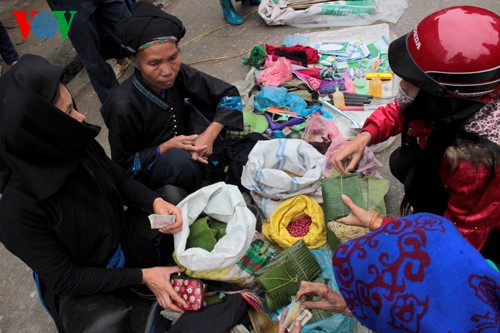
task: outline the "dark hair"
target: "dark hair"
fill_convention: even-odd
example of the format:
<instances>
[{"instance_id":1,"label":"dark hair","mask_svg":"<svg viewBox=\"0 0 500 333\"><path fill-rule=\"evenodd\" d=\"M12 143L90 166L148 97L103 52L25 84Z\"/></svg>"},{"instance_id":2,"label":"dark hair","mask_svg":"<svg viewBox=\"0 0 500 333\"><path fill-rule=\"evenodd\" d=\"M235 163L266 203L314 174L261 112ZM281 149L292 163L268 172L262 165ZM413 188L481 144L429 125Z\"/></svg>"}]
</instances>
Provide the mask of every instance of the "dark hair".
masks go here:
<instances>
[{"instance_id":1,"label":"dark hair","mask_svg":"<svg viewBox=\"0 0 500 333\"><path fill-rule=\"evenodd\" d=\"M421 89L413 103L405 109L405 120L402 132L402 147L418 144L415 139L408 136L408 128L410 120L423 120L432 130L424 149L420 153L413 168L405 181L405 195L401 204L401 212L404 216L408 211L408 207L412 206L415 212L429 212L442 215L446 209L449 195L442 184L440 176L440 168L446 149L455 144L456 140L462 135L465 122L482 107L482 103L459 98L435 96ZM469 111L466 115L460 116L465 109Z\"/></svg>"}]
</instances>

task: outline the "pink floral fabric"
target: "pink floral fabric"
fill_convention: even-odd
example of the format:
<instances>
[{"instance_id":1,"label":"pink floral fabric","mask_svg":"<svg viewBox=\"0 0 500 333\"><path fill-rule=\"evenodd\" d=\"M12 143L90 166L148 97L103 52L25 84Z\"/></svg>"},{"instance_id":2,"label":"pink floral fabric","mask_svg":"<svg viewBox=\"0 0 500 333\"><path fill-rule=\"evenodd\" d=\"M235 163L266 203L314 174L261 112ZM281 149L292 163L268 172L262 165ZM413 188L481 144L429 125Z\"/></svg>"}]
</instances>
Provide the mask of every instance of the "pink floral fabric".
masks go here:
<instances>
[{"instance_id":1,"label":"pink floral fabric","mask_svg":"<svg viewBox=\"0 0 500 333\"><path fill-rule=\"evenodd\" d=\"M493 101L489 103L477 112L472 119L465 127L465 130L468 132L475 133L490 140L491 141L499 145L500 145L500 98L498 98Z\"/></svg>"}]
</instances>

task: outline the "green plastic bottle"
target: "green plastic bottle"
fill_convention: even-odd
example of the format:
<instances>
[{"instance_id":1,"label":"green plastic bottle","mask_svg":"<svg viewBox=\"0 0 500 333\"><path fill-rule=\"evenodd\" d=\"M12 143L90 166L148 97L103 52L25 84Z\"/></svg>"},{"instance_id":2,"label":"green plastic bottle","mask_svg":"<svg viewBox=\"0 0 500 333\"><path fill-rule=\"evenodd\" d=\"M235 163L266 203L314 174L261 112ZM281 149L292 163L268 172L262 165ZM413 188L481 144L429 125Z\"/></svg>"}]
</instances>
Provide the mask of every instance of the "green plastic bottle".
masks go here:
<instances>
[{"instance_id":1,"label":"green plastic bottle","mask_svg":"<svg viewBox=\"0 0 500 333\"><path fill-rule=\"evenodd\" d=\"M368 81L365 79L367 78L358 78L353 81L355 87L356 93L361 94L368 94Z\"/></svg>"}]
</instances>

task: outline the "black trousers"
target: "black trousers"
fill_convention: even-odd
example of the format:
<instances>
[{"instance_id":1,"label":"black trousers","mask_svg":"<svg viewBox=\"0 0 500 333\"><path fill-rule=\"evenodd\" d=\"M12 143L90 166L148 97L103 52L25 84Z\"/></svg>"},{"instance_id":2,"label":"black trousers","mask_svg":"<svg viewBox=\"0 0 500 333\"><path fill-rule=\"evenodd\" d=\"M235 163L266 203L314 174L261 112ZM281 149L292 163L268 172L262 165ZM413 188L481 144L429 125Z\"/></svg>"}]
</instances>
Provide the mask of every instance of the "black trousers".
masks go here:
<instances>
[{"instance_id":1,"label":"black trousers","mask_svg":"<svg viewBox=\"0 0 500 333\"><path fill-rule=\"evenodd\" d=\"M181 149L172 149L159 156L158 160L149 172L140 176L139 181L148 187L155 190L160 188L167 184L176 186L181 188L189 193L191 193L197 190L201 187L202 177L202 173L199 163L193 159L188 151Z\"/></svg>"},{"instance_id":2,"label":"black trousers","mask_svg":"<svg viewBox=\"0 0 500 333\"><path fill-rule=\"evenodd\" d=\"M153 302L155 301L141 296L129 289L109 293L86 296L70 296L64 297L60 300L59 309L59 315L62 325L60 332L75 333L88 333L97 332L116 333L143 332L147 324L147 316Z\"/></svg>"},{"instance_id":3,"label":"black trousers","mask_svg":"<svg viewBox=\"0 0 500 333\"><path fill-rule=\"evenodd\" d=\"M116 36L115 29L115 25L122 20L129 17L131 14L124 0L83 0L79 1L71 0L47 0L48 3L52 10L62 10L66 11L73 10L77 11L73 19L68 35L88 74L90 81L102 104L107 97L119 85L111 66L106 61L106 59L117 58L125 55L121 48L121 40Z\"/></svg>"},{"instance_id":4,"label":"black trousers","mask_svg":"<svg viewBox=\"0 0 500 333\"><path fill-rule=\"evenodd\" d=\"M248 324L248 303L238 294L226 295L217 303L206 306L202 310L194 312L186 311L181 316L173 325L161 315L161 309L156 301L143 297L129 290L123 290L112 293L78 297L73 296L61 298L59 315L63 326L59 333L127 333L131 332L158 333L164 333L167 328L169 333L197 333L201 332L224 333L239 323ZM219 290L233 290L238 288L231 284L214 282L214 289Z\"/></svg>"},{"instance_id":5,"label":"black trousers","mask_svg":"<svg viewBox=\"0 0 500 333\"><path fill-rule=\"evenodd\" d=\"M8 65L12 64L13 62L18 60L19 56L14 46L11 41L6 29L5 28L1 21L0 24L0 55L6 63Z\"/></svg>"}]
</instances>

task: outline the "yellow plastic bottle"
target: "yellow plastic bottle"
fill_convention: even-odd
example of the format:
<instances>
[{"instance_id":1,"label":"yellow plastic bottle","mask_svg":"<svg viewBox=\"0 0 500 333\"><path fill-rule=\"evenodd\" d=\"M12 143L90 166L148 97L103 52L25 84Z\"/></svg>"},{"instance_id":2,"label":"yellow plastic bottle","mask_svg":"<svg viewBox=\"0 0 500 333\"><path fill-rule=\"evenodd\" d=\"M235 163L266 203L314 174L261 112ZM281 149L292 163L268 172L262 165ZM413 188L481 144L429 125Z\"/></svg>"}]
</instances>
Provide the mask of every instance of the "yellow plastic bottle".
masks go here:
<instances>
[{"instance_id":1,"label":"yellow plastic bottle","mask_svg":"<svg viewBox=\"0 0 500 333\"><path fill-rule=\"evenodd\" d=\"M379 75L375 75L370 81L369 86L369 94L376 98L382 96L382 82Z\"/></svg>"},{"instance_id":2,"label":"yellow plastic bottle","mask_svg":"<svg viewBox=\"0 0 500 333\"><path fill-rule=\"evenodd\" d=\"M334 94L333 95L333 103L336 108L343 108L347 105L345 105L345 100L344 95L341 91L340 92L338 87L336 87L336 90Z\"/></svg>"}]
</instances>

